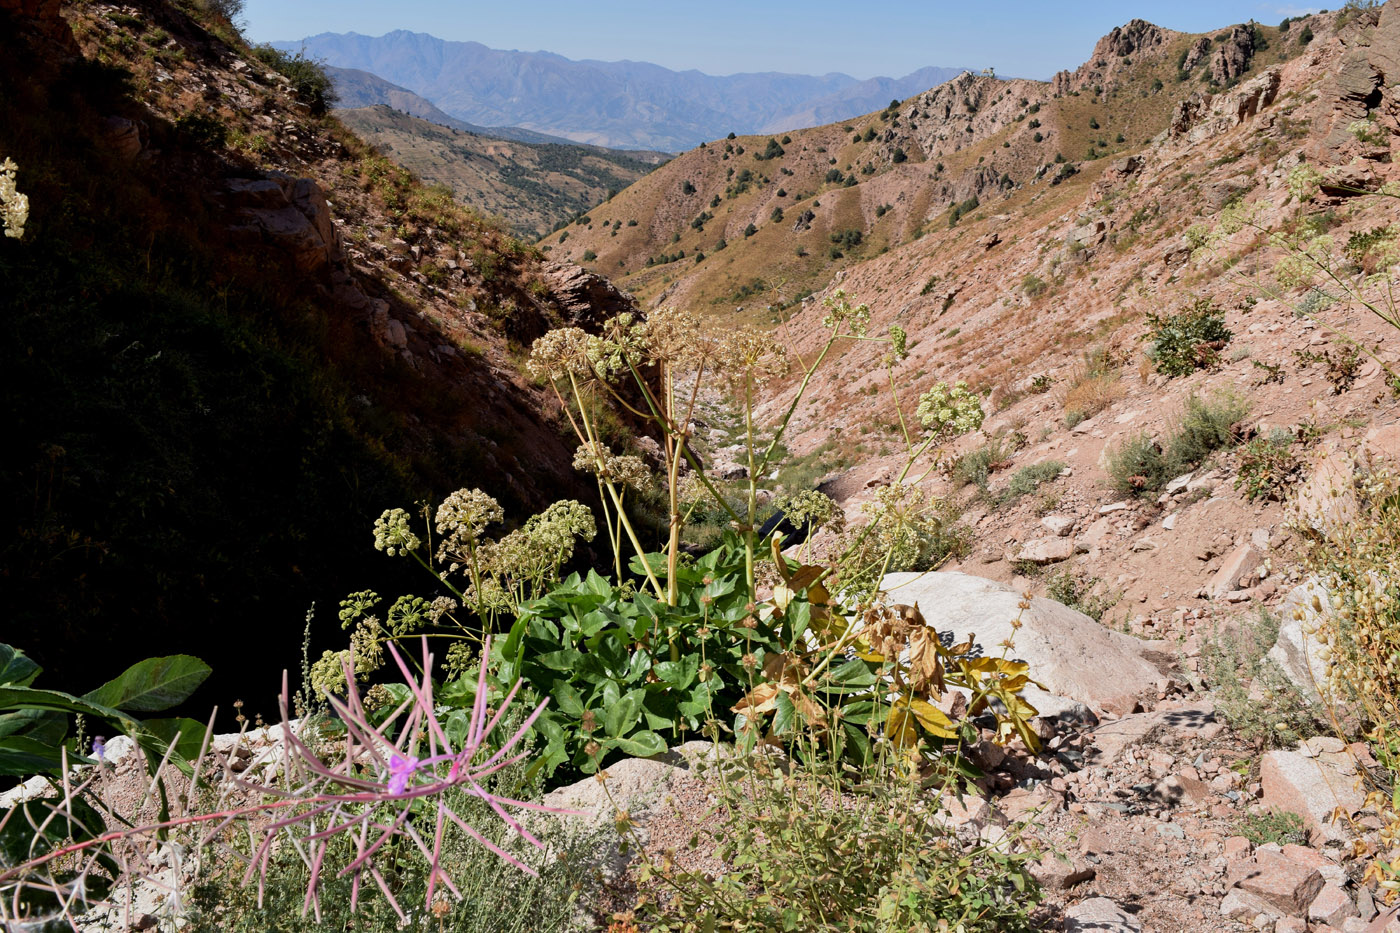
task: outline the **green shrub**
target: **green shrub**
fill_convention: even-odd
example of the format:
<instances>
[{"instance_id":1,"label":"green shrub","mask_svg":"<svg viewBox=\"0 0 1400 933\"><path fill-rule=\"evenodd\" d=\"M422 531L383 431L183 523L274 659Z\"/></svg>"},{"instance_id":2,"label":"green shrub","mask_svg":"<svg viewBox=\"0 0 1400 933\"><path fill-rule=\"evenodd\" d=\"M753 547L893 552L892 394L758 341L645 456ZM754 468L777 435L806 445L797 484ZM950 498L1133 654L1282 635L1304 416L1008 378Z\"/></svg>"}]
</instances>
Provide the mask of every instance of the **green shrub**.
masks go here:
<instances>
[{"instance_id":1,"label":"green shrub","mask_svg":"<svg viewBox=\"0 0 1400 933\"><path fill-rule=\"evenodd\" d=\"M597 256L596 252L591 249L586 249L582 255L582 260L585 262L592 262L596 260Z\"/></svg>"},{"instance_id":2,"label":"green shrub","mask_svg":"<svg viewBox=\"0 0 1400 933\"><path fill-rule=\"evenodd\" d=\"M1081 571L1064 570L1051 577L1046 584L1048 597L1097 621L1102 621L1104 614L1121 599L1121 593L1095 592L1104 584L1101 579Z\"/></svg>"},{"instance_id":3,"label":"green shrub","mask_svg":"<svg viewBox=\"0 0 1400 933\"><path fill-rule=\"evenodd\" d=\"M1261 813L1249 813L1240 818L1236 826L1236 833L1246 838L1256 846L1265 844L1286 845L1307 845L1308 835L1302 819L1298 814L1286 811L1268 811Z\"/></svg>"},{"instance_id":4,"label":"green shrub","mask_svg":"<svg viewBox=\"0 0 1400 933\"><path fill-rule=\"evenodd\" d=\"M1171 476L1166 457L1161 447L1146 431L1127 440L1109 452L1107 470L1113 488L1116 492L1132 495L1145 495L1160 489Z\"/></svg>"},{"instance_id":5,"label":"green shrub","mask_svg":"<svg viewBox=\"0 0 1400 933\"><path fill-rule=\"evenodd\" d=\"M1235 396L1221 393L1205 401L1193 393L1187 399L1184 412L1168 443L1166 453L1167 469L1175 475L1187 472L1196 467L1215 451L1232 447L1239 443L1240 437L1237 427L1248 411L1247 403Z\"/></svg>"},{"instance_id":6,"label":"green shrub","mask_svg":"<svg viewBox=\"0 0 1400 933\"><path fill-rule=\"evenodd\" d=\"M956 486L975 485L985 493L988 488L989 479L992 472L1015 452L1014 448L1007 444L1003 436L998 435L978 447L958 457L952 466L951 477Z\"/></svg>"},{"instance_id":7,"label":"green shrub","mask_svg":"<svg viewBox=\"0 0 1400 933\"><path fill-rule=\"evenodd\" d=\"M1147 319L1151 327L1148 355L1158 372L1171 377L1188 375L1198 369L1213 365L1219 360L1219 351L1228 344L1233 335L1225 325L1223 313L1212 305L1209 299L1199 299L1187 310L1164 317L1149 312Z\"/></svg>"},{"instance_id":8,"label":"green shrub","mask_svg":"<svg viewBox=\"0 0 1400 933\"><path fill-rule=\"evenodd\" d=\"M183 115L175 121L176 128L201 147L209 149L222 149L228 140L228 126L216 115L191 112Z\"/></svg>"},{"instance_id":9,"label":"green shrub","mask_svg":"<svg viewBox=\"0 0 1400 933\"><path fill-rule=\"evenodd\" d=\"M654 933L697 933L710 930L795 931L839 930L854 933L936 933L955 929L964 933L1020 933L1034 929L1030 915L1041 895L1027 868L1038 853L1015 843L995 846L964 842L923 804L918 782L891 776L868 781L868 790L852 793L826 774L798 766L788 773L761 760L724 781L711 830L732 868L714 881L699 872L665 874L676 895L648 904Z\"/></svg>"},{"instance_id":10,"label":"green shrub","mask_svg":"<svg viewBox=\"0 0 1400 933\"><path fill-rule=\"evenodd\" d=\"M1032 273L1028 273L1023 277L1021 285L1023 293L1029 298L1033 300L1045 293L1048 288L1047 282Z\"/></svg>"},{"instance_id":11,"label":"green shrub","mask_svg":"<svg viewBox=\"0 0 1400 933\"><path fill-rule=\"evenodd\" d=\"M1292 450L1293 438L1286 430L1279 435L1255 439L1244 446L1240 452L1235 488L1243 491L1246 498L1251 501L1283 500L1289 487L1296 479L1302 467Z\"/></svg>"},{"instance_id":12,"label":"green shrub","mask_svg":"<svg viewBox=\"0 0 1400 933\"><path fill-rule=\"evenodd\" d=\"M755 155L755 159L759 161L765 161L780 157L784 155L785 151L776 139L770 138L764 151Z\"/></svg>"},{"instance_id":13,"label":"green shrub","mask_svg":"<svg viewBox=\"0 0 1400 933\"><path fill-rule=\"evenodd\" d=\"M1001 498L1002 503L1008 502L1035 491L1042 484L1056 479L1066 467L1065 463L1055 460L1050 460L1020 468L1013 474Z\"/></svg>"},{"instance_id":14,"label":"green shrub","mask_svg":"<svg viewBox=\"0 0 1400 933\"><path fill-rule=\"evenodd\" d=\"M1334 304L1336 299L1324 290L1316 287L1311 287L1295 307L1295 314L1300 317L1311 317Z\"/></svg>"},{"instance_id":15,"label":"green shrub","mask_svg":"<svg viewBox=\"0 0 1400 933\"><path fill-rule=\"evenodd\" d=\"M1255 620L1239 619L1238 626L1215 631L1204 645L1201 673L1214 698L1217 710L1234 731L1247 740L1269 747L1291 748L1300 740L1319 734L1320 722L1316 712L1267 654L1276 642L1279 626L1278 618L1262 609Z\"/></svg>"},{"instance_id":16,"label":"green shrub","mask_svg":"<svg viewBox=\"0 0 1400 933\"><path fill-rule=\"evenodd\" d=\"M307 105L315 116L324 115L332 104L338 99L332 83L321 62L305 57L301 52L291 54L267 45L259 45L251 48L251 54L264 65L289 79L293 94L303 103Z\"/></svg>"}]
</instances>

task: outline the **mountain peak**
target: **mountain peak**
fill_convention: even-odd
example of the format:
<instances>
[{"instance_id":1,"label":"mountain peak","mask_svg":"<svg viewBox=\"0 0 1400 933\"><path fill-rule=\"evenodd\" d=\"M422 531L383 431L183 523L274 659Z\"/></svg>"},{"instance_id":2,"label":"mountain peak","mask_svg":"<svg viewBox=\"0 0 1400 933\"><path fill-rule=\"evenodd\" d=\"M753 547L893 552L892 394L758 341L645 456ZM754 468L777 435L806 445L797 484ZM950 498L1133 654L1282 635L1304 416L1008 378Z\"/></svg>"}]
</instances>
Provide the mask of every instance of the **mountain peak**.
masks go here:
<instances>
[{"instance_id":1,"label":"mountain peak","mask_svg":"<svg viewBox=\"0 0 1400 933\"><path fill-rule=\"evenodd\" d=\"M443 40L425 33L397 30L380 37L324 33L296 42L275 43L280 49L299 50L334 67L367 71L425 98L455 119L482 126L517 126L579 142L615 148L679 151L733 132L773 131L857 115L888 103L888 99L907 97L955 75L962 69L927 67L901 78L878 77L862 81L845 74L803 75L772 72L714 76L695 70L680 72L650 62L573 60L555 53L494 50L478 43Z\"/></svg>"}]
</instances>

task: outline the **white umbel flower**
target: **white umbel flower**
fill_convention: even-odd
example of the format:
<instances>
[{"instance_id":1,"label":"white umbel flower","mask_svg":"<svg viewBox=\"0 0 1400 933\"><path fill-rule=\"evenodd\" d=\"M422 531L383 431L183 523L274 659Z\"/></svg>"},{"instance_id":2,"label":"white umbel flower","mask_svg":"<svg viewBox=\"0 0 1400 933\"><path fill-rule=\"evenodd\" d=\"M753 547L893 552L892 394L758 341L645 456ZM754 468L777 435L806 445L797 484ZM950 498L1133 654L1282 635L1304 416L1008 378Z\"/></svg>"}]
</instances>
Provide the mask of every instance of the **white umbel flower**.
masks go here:
<instances>
[{"instance_id":1,"label":"white umbel flower","mask_svg":"<svg viewBox=\"0 0 1400 933\"><path fill-rule=\"evenodd\" d=\"M3 222L4 233L6 237L18 239L22 237L29 214L29 202L27 196L16 190L16 175L18 167L11 159L7 158L0 165L0 222Z\"/></svg>"}]
</instances>

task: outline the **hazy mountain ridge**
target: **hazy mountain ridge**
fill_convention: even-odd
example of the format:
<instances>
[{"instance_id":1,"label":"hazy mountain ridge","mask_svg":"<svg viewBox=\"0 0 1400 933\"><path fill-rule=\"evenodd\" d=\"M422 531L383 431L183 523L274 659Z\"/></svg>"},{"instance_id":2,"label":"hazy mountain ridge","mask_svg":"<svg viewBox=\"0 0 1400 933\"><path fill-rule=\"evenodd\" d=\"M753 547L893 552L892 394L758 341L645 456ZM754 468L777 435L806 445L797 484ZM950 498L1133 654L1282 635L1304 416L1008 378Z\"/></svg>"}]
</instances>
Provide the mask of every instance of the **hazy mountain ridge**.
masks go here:
<instances>
[{"instance_id":1,"label":"hazy mountain ridge","mask_svg":"<svg viewBox=\"0 0 1400 933\"><path fill-rule=\"evenodd\" d=\"M327 65L325 71L332 81L338 98L336 107L348 110L384 105L411 116L453 129L484 136L537 144L584 145L567 138L540 133L514 126L481 126L458 119L446 113L424 97L367 71L349 68L340 68Z\"/></svg>"},{"instance_id":2,"label":"hazy mountain ridge","mask_svg":"<svg viewBox=\"0 0 1400 933\"><path fill-rule=\"evenodd\" d=\"M648 62L574 61L553 53L494 50L475 42L446 41L427 34L399 30L380 37L325 33L302 40L272 43L279 48L301 51L332 66L367 71L414 92L457 119L484 126L509 125L611 148L680 151L728 133L760 132L777 125L800 126L814 113L831 120L873 110L904 89L907 95L960 72L958 68L926 68L900 79L879 78L862 81L838 72L819 76L758 72L715 77L696 71L677 72Z\"/></svg>"}]
</instances>

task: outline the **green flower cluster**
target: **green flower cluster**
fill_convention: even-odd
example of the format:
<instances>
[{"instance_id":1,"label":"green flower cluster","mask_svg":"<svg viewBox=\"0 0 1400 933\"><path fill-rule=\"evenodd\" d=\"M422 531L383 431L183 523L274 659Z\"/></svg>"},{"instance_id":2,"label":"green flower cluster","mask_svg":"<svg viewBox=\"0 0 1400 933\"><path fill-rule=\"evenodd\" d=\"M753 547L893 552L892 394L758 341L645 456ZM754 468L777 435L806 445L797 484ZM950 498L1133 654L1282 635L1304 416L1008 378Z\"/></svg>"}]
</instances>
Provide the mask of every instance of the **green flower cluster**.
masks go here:
<instances>
[{"instance_id":1,"label":"green flower cluster","mask_svg":"<svg viewBox=\"0 0 1400 933\"><path fill-rule=\"evenodd\" d=\"M945 382L940 382L921 395L916 414L922 424L933 436L948 437L959 435L978 429L985 418L979 395L971 392L966 382L958 381L951 387Z\"/></svg>"}]
</instances>

